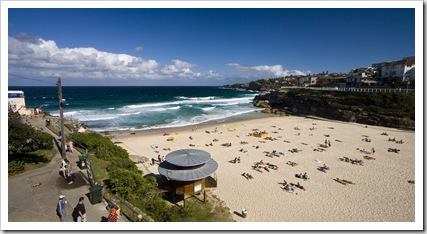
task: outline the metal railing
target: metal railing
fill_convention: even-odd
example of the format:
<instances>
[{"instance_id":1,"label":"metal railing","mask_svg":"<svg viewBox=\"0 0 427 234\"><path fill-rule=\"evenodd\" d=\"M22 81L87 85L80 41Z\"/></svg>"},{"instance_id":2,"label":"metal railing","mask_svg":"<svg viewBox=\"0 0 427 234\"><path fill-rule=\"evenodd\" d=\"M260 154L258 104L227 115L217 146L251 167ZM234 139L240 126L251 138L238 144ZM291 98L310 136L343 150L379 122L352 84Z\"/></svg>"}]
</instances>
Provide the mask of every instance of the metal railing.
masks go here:
<instances>
[{"instance_id":1,"label":"metal railing","mask_svg":"<svg viewBox=\"0 0 427 234\"><path fill-rule=\"evenodd\" d=\"M382 93L404 93L415 92L415 89L403 88L380 88L376 87L376 88L356 87L335 88L333 87L303 87L292 86L288 87L282 87L280 88L281 90L286 89L303 89L320 90L331 91L352 92L363 92Z\"/></svg>"}]
</instances>

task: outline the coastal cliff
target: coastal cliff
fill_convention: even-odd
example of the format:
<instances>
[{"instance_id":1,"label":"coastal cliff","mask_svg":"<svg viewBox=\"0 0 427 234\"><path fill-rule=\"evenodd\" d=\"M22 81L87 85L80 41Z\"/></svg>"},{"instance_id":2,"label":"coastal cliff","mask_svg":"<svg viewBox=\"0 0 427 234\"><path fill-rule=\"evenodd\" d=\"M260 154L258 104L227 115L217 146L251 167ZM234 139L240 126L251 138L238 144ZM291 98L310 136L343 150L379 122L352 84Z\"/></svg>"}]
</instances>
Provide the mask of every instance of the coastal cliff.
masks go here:
<instances>
[{"instance_id":1,"label":"coastal cliff","mask_svg":"<svg viewBox=\"0 0 427 234\"><path fill-rule=\"evenodd\" d=\"M254 103L255 106L265 108L263 112L276 114L311 115L331 119L379 126L415 130L415 93L372 93L350 92L323 91L317 90L293 89L282 92L271 92L266 94L255 96Z\"/></svg>"}]
</instances>

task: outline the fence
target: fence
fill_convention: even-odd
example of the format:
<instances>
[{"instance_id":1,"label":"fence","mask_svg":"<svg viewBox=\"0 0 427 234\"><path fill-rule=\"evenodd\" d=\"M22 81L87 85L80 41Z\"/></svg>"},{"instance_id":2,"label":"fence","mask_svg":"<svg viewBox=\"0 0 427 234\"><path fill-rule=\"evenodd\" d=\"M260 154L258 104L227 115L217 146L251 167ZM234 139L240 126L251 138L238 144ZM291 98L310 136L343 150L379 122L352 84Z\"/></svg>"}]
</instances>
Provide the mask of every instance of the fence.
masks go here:
<instances>
[{"instance_id":1,"label":"fence","mask_svg":"<svg viewBox=\"0 0 427 234\"><path fill-rule=\"evenodd\" d=\"M138 208L114 195L114 194L103 186L101 184L102 188L101 193L102 196L107 202L112 203L120 208L120 213L124 215L130 220L135 222L136 221L139 214L143 215L142 216L142 220L145 222L154 222L154 221L151 217L147 215ZM93 186L97 184L98 184L95 178L95 176L93 172L92 165L89 156L89 154L85 150L86 155L86 159L87 173L89 181L92 187Z\"/></svg>"},{"instance_id":2,"label":"fence","mask_svg":"<svg viewBox=\"0 0 427 234\"><path fill-rule=\"evenodd\" d=\"M119 207L120 209L120 213L125 215L128 219L135 222L137 219L138 215L142 215L142 220L145 222L154 222L154 221L151 217L147 215L138 208L114 195L111 191L103 187L101 193L104 198L107 202L112 203Z\"/></svg>"},{"instance_id":3,"label":"fence","mask_svg":"<svg viewBox=\"0 0 427 234\"><path fill-rule=\"evenodd\" d=\"M332 91L353 92L363 92L384 93L404 93L415 92L415 89L403 88L367 88L351 87L341 88L335 87L337 88L329 87L297 87L293 86L295 87L283 87L280 89L306 89L319 90Z\"/></svg>"}]
</instances>

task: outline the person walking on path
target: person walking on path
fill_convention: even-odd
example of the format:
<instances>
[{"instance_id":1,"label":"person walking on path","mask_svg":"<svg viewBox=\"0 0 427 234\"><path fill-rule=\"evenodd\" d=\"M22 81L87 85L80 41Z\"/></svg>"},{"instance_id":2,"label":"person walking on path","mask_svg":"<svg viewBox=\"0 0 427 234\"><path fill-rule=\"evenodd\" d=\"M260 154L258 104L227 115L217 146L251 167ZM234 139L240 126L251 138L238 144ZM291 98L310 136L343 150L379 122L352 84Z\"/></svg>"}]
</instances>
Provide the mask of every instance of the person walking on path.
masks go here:
<instances>
[{"instance_id":1,"label":"person walking on path","mask_svg":"<svg viewBox=\"0 0 427 234\"><path fill-rule=\"evenodd\" d=\"M111 211L108 217L108 222L117 222L118 214L117 216L116 209L114 208L115 207L111 208Z\"/></svg>"},{"instance_id":2,"label":"person walking on path","mask_svg":"<svg viewBox=\"0 0 427 234\"><path fill-rule=\"evenodd\" d=\"M60 218L61 223L62 222L66 222L66 211L65 206L67 202L64 200L65 196L60 194L59 199L57 206L57 214Z\"/></svg>"},{"instance_id":3,"label":"person walking on path","mask_svg":"<svg viewBox=\"0 0 427 234\"><path fill-rule=\"evenodd\" d=\"M86 212L85 207L83 203L84 199L84 197L80 197L79 200L79 202L75 208L76 213L77 217L77 222L86 222Z\"/></svg>"}]
</instances>

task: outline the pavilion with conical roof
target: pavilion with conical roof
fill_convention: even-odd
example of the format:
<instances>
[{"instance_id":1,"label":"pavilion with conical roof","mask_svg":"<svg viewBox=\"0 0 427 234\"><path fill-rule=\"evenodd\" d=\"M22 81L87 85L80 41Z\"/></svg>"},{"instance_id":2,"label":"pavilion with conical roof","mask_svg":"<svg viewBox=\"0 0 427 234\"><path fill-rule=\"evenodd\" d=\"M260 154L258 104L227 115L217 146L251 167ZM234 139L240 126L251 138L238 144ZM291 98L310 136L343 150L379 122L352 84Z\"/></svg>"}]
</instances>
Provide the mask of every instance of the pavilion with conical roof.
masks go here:
<instances>
[{"instance_id":1,"label":"pavilion with conical roof","mask_svg":"<svg viewBox=\"0 0 427 234\"><path fill-rule=\"evenodd\" d=\"M176 194L189 195L193 195L197 193L203 192L206 187L216 187L216 180L210 176L214 174L218 167L218 163L213 159L211 157L210 153L202 150L194 149L183 149L181 150L173 151L166 155L165 161L160 164L158 168L159 173L167 179L171 184L169 189L172 193L173 201ZM214 183L207 182L208 176L210 181L215 180Z\"/></svg>"}]
</instances>

